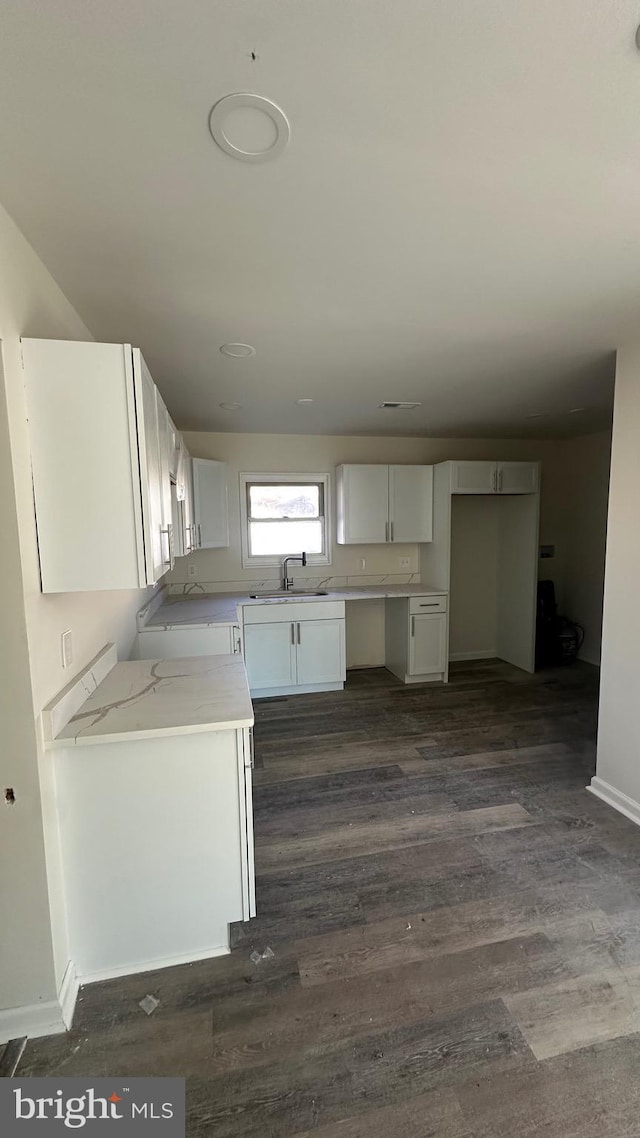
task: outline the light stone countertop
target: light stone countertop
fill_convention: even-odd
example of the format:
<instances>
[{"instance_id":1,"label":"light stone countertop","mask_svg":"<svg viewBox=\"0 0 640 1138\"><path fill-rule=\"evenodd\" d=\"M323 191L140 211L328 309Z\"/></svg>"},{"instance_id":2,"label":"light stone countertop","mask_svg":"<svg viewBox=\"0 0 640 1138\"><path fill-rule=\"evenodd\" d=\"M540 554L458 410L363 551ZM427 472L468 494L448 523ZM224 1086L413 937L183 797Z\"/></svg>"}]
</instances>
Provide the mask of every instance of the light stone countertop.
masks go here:
<instances>
[{"instance_id":1,"label":"light stone countertop","mask_svg":"<svg viewBox=\"0 0 640 1138\"><path fill-rule=\"evenodd\" d=\"M76 744L95 744L161 736L233 729L252 726L254 718L244 663L238 655L220 655L157 660L134 660L115 664L89 697L47 746L54 749Z\"/></svg>"},{"instance_id":2,"label":"light stone countertop","mask_svg":"<svg viewBox=\"0 0 640 1138\"><path fill-rule=\"evenodd\" d=\"M251 599L248 593L175 594L167 596L143 626L155 630L176 627L206 627L212 625L241 623L243 617L239 611L241 606L262 604L279 605L293 603L312 603L330 601L348 601L442 595L447 591L422 584L349 586L327 591L323 596L301 596L294 593L276 598L262 597Z\"/></svg>"}]
</instances>

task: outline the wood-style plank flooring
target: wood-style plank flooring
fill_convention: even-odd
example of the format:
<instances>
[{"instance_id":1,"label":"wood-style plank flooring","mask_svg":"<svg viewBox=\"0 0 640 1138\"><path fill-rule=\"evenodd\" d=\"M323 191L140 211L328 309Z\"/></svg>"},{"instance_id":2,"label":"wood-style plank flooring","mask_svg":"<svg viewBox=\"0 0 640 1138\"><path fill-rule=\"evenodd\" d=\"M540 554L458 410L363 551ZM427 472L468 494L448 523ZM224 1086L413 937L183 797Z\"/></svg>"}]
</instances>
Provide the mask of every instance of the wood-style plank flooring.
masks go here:
<instances>
[{"instance_id":1,"label":"wood-style plank flooring","mask_svg":"<svg viewBox=\"0 0 640 1138\"><path fill-rule=\"evenodd\" d=\"M323 1138L494 1138L498 1135L606 1138L640 1135L640 830L584 791L593 769L598 673L586 664L530 676L494 661L455 666L449 686L403 686L382 669L351 673L345 692L261 701L256 706L255 810L258 919L233 930L234 949L228 957L87 987L82 992L72 1033L27 1043L19 1075L186 1075L189 1136ZM137 1003L148 992L161 1001L149 1018ZM252 964L250 953L270 947L274 955Z\"/></svg>"}]
</instances>

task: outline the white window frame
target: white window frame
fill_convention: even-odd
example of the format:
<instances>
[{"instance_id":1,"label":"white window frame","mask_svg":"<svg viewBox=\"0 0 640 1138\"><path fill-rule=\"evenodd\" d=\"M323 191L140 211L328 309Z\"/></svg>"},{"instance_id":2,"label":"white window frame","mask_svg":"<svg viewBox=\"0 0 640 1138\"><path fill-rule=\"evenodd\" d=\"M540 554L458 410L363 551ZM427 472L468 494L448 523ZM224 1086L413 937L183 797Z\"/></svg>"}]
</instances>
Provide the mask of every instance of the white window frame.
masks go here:
<instances>
[{"instance_id":1,"label":"white window frame","mask_svg":"<svg viewBox=\"0 0 640 1138\"><path fill-rule=\"evenodd\" d=\"M331 479L329 473L304 472L281 472L243 472L239 474L240 492L240 515L242 568L281 566L285 555L263 555L251 556L249 548L249 519L247 505L247 486L252 483L297 484L308 482L323 484L324 514L324 544L325 552L321 554L307 554L307 565L330 565L332 561L332 512Z\"/></svg>"}]
</instances>

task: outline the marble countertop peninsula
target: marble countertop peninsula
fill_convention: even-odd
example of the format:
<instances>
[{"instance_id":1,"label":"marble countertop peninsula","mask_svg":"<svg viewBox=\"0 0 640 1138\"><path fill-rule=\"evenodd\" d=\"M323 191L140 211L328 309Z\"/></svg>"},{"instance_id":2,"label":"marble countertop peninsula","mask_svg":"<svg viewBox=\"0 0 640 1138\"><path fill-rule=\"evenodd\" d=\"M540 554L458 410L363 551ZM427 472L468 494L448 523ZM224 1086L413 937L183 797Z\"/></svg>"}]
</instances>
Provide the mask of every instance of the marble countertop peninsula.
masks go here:
<instances>
[{"instance_id":1,"label":"marble countertop peninsula","mask_svg":"<svg viewBox=\"0 0 640 1138\"><path fill-rule=\"evenodd\" d=\"M116 663L66 723L46 745L49 749L79 745L247 727L253 724L254 718L244 663L238 655L219 655L158 660L139 660Z\"/></svg>"},{"instance_id":2,"label":"marble countertop peninsula","mask_svg":"<svg viewBox=\"0 0 640 1138\"><path fill-rule=\"evenodd\" d=\"M329 601L349 601L441 595L447 591L426 585L412 584L386 584L359 586L345 586L328 590L321 596L290 594L276 597L258 596L254 599L247 593L195 593L166 595L159 606L145 622L143 627L154 629L177 627L204 627L217 624L233 624L242 622L241 607L259 604L279 605L291 603L313 603Z\"/></svg>"}]
</instances>

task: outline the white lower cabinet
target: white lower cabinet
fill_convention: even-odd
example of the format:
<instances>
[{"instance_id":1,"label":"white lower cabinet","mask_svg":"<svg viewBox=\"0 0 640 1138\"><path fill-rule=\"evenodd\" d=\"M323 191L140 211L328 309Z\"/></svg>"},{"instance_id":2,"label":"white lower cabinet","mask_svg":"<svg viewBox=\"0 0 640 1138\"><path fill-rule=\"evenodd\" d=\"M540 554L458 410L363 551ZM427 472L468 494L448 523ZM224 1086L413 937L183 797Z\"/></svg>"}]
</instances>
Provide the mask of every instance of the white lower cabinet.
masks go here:
<instances>
[{"instance_id":1,"label":"white lower cabinet","mask_svg":"<svg viewBox=\"0 0 640 1138\"><path fill-rule=\"evenodd\" d=\"M386 601L386 630L385 663L386 668L406 683L436 681L446 681L448 677L448 600L445 594L392 599Z\"/></svg>"},{"instance_id":2,"label":"white lower cabinet","mask_svg":"<svg viewBox=\"0 0 640 1138\"><path fill-rule=\"evenodd\" d=\"M340 619L308 620L297 622L296 651L297 683L301 685L314 685L344 681L345 637L345 621Z\"/></svg>"},{"instance_id":3,"label":"white lower cabinet","mask_svg":"<svg viewBox=\"0 0 640 1138\"><path fill-rule=\"evenodd\" d=\"M244 626L245 660L251 690L288 687L296 684L296 651L294 641L294 624L290 622L276 622L265 624L251 624Z\"/></svg>"},{"instance_id":4,"label":"white lower cabinet","mask_svg":"<svg viewBox=\"0 0 640 1138\"><path fill-rule=\"evenodd\" d=\"M409 656L408 674L412 676L444 672L447 667L447 614L422 615L410 615Z\"/></svg>"},{"instance_id":5,"label":"white lower cabinet","mask_svg":"<svg viewBox=\"0 0 640 1138\"><path fill-rule=\"evenodd\" d=\"M283 694L317 690L335 690L343 687L346 673L344 602L329 602L315 603L288 602L269 605L246 606L244 610L244 653L250 689L253 696Z\"/></svg>"},{"instance_id":6,"label":"white lower cabinet","mask_svg":"<svg viewBox=\"0 0 640 1138\"><path fill-rule=\"evenodd\" d=\"M137 659L166 659L180 657L237 654L242 652L241 626L228 624L194 628L176 626L167 628L161 627L143 629L137 635Z\"/></svg>"},{"instance_id":7,"label":"white lower cabinet","mask_svg":"<svg viewBox=\"0 0 640 1138\"><path fill-rule=\"evenodd\" d=\"M69 954L78 976L85 982L177 964L228 952L230 923L255 917L255 892L252 805L252 741L249 727L70 746L53 752L61 863Z\"/></svg>"}]
</instances>

